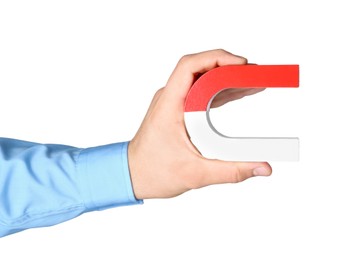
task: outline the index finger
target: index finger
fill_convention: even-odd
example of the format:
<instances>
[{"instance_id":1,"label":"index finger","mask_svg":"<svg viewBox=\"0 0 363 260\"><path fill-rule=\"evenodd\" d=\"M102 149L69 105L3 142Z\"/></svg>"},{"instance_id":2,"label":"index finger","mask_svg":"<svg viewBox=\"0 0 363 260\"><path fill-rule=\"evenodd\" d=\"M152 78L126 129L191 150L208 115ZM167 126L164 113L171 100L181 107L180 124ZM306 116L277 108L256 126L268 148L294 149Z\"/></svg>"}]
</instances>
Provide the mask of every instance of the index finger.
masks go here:
<instances>
[{"instance_id":1,"label":"index finger","mask_svg":"<svg viewBox=\"0 0 363 260\"><path fill-rule=\"evenodd\" d=\"M189 90L195 79L195 75L206 72L210 70L219 66L230 65L242 65L247 64L247 59L243 57L235 55L224 50L219 49L184 56L181 58L169 79L166 86L166 90L167 90L174 95L184 101L185 98Z\"/></svg>"}]
</instances>

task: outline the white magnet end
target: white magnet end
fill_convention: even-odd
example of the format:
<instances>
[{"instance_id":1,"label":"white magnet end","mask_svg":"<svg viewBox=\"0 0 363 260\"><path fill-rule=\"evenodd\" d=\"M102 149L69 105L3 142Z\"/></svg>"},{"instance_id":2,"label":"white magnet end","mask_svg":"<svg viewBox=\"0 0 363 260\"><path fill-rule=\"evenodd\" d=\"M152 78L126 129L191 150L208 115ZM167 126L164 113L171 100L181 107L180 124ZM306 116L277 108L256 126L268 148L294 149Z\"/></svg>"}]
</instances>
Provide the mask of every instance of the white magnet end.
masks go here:
<instances>
[{"instance_id":1,"label":"white magnet end","mask_svg":"<svg viewBox=\"0 0 363 260\"><path fill-rule=\"evenodd\" d=\"M212 159L218 159L232 161L287 161L299 161L299 139L294 137L293 138L283 137L279 138L275 137L270 138L266 137L261 137L257 138L253 137L241 137L235 138L224 136L218 132L212 125L206 112L204 111L199 111L195 112L185 112L184 117L187 130L191 138L192 143L196 146L199 151L204 157Z\"/></svg>"}]
</instances>

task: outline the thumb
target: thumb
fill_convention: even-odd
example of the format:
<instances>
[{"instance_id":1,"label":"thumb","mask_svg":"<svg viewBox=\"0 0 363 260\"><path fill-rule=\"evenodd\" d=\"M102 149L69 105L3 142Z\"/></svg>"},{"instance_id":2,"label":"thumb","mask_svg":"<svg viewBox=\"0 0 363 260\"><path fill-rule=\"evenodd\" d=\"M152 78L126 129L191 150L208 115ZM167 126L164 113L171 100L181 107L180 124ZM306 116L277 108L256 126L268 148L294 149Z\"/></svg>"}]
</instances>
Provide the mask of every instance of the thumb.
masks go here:
<instances>
[{"instance_id":1,"label":"thumb","mask_svg":"<svg viewBox=\"0 0 363 260\"><path fill-rule=\"evenodd\" d=\"M206 163L202 175L201 181L200 185L205 186L214 184L231 183L236 183L241 182L251 177L258 176L268 176L272 174L272 169L270 165L266 162L232 162L206 159Z\"/></svg>"}]
</instances>

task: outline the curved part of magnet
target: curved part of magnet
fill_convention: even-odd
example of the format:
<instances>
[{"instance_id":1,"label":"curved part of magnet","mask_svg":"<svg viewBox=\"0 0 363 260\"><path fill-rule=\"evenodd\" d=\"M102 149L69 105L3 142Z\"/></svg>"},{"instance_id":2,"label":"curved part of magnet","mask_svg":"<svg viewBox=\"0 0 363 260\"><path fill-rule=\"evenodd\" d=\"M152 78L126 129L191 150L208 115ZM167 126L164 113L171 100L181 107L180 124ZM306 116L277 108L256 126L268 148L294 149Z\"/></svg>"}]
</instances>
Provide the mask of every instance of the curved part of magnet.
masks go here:
<instances>
[{"instance_id":1,"label":"curved part of magnet","mask_svg":"<svg viewBox=\"0 0 363 260\"><path fill-rule=\"evenodd\" d=\"M293 138L283 137L242 137L234 138L225 136L216 130L210 120L209 115L209 107L211 102L217 93L224 89L231 88L262 88L285 87L298 87L299 83L299 69L298 65L246 65L240 66L225 66L214 69L202 75L193 85L186 99L184 117L187 131L193 143L205 158L209 158L233 161L297 161L299 158L299 139L294 137Z\"/></svg>"}]
</instances>

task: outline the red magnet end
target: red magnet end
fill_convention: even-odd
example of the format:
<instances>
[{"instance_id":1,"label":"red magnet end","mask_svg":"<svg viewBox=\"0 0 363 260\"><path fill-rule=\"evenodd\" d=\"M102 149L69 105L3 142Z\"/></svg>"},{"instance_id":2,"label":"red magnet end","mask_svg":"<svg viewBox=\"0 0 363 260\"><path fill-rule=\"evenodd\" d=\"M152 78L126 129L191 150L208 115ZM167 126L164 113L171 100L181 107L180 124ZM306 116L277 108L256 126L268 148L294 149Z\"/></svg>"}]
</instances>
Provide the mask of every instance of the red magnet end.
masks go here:
<instances>
[{"instance_id":1,"label":"red magnet end","mask_svg":"<svg viewBox=\"0 0 363 260\"><path fill-rule=\"evenodd\" d=\"M229 65L216 68L209 71L202 75L192 86L187 96L185 104L185 112L200 111L207 111L209 102L214 95L222 90L230 88L293 88L299 86L299 65Z\"/></svg>"}]
</instances>

